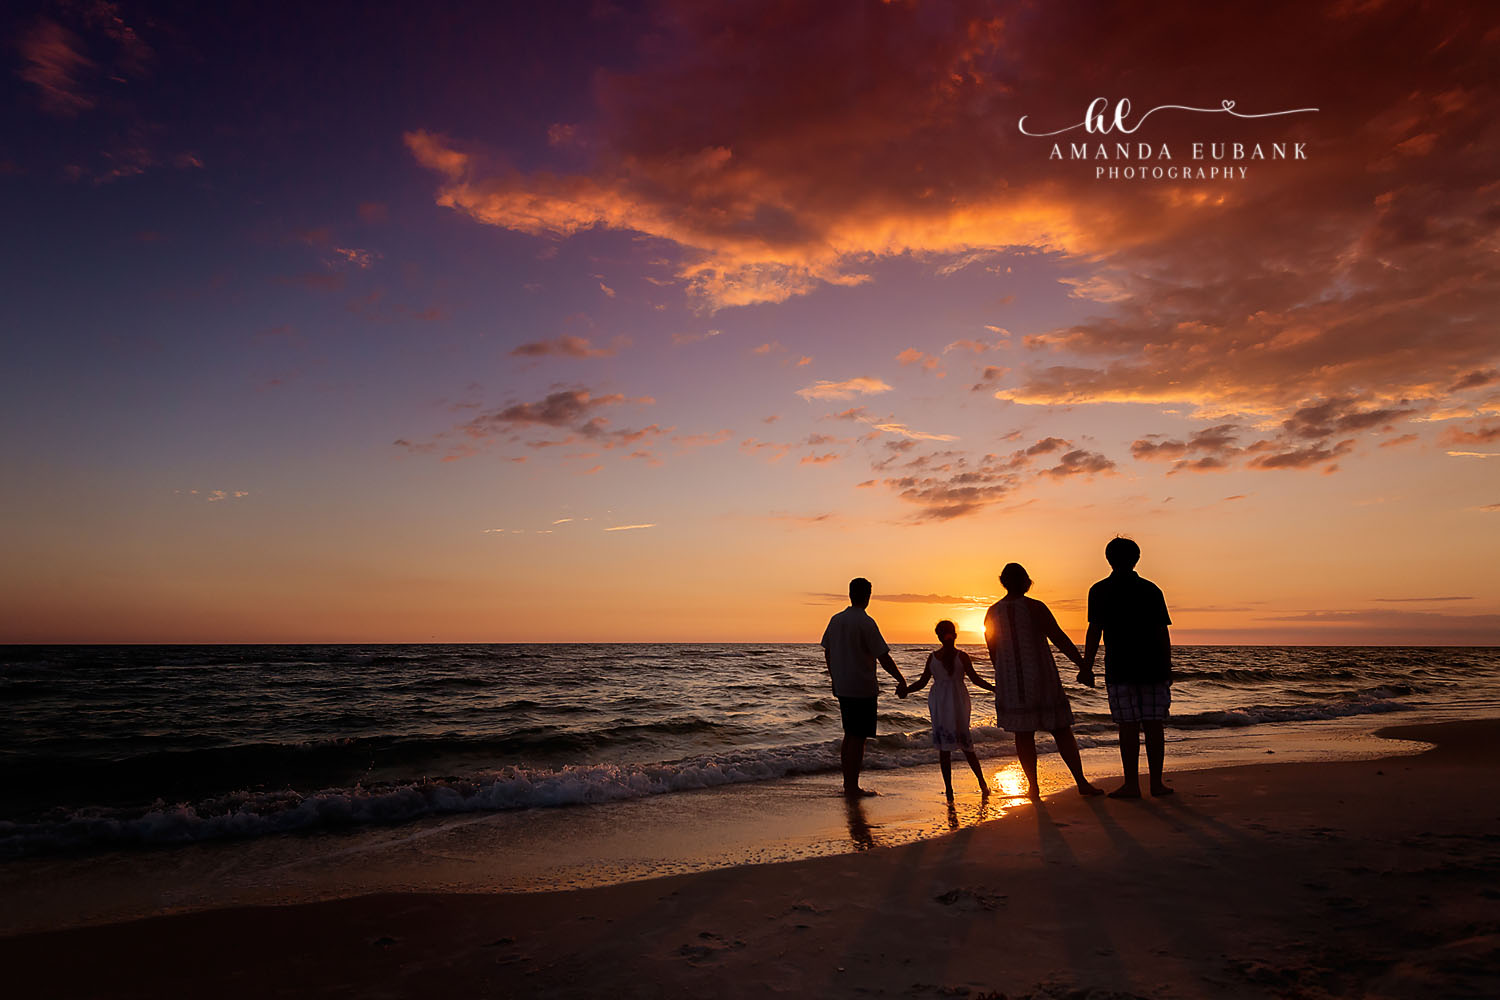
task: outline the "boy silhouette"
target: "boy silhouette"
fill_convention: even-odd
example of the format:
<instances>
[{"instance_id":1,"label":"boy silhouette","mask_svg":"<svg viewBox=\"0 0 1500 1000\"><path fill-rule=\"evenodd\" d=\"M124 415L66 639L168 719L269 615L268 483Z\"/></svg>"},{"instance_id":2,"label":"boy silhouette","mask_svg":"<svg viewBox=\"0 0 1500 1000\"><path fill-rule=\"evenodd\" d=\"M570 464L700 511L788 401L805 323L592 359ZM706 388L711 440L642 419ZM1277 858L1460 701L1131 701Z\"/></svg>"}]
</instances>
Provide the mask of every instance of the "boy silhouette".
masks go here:
<instances>
[{"instance_id":1,"label":"boy silhouette","mask_svg":"<svg viewBox=\"0 0 1500 1000\"><path fill-rule=\"evenodd\" d=\"M1105 682L1112 719L1119 728L1119 745L1124 774L1123 784L1110 797L1141 798L1139 779L1139 743L1144 729L1151 795L1162 796L1174 793L1162 780L1164 760L1164 726L1170 707L1171 664L1170 619L1161 589L1134 571L1141 554L1136 541L1118 536L1107 543L1104 554L1113 572L1092 586L1088 594L1088 629L1080 682L1094 686L1093 666L1102 634L1105 646Z\"/></svg>"}]
</instances>

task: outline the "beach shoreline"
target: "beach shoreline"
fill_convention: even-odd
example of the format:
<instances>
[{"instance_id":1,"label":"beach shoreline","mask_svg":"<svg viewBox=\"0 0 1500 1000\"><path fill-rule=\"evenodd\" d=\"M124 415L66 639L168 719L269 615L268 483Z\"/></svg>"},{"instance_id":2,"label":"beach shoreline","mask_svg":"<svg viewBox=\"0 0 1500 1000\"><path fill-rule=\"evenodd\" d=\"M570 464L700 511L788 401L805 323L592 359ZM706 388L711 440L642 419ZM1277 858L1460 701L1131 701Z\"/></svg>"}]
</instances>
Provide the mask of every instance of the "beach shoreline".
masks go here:
<instances>
[{"instance_id":1,"label":"beach shoreline","mask_svg":"<svg viewBox=\"0 0 1500 1000\"><path fill-rule=\"evenodd\" d=\"M1422 755L1324 763L1257 764L1176 774L1177 796L1139 802L1086 800L1067 794L940 837L833 857L733 867L587 889L530 893L388 893L285 906L239 906L0 938L0 953L28 996L134 997L212 984L217 995L420 996L463 990L472 995L961 995L965 994L1139 996L1495 995L1500 984L1500 786L1500 719L1382 728L1381 737L1436 744Z\"/></svg>"}]
</instances>

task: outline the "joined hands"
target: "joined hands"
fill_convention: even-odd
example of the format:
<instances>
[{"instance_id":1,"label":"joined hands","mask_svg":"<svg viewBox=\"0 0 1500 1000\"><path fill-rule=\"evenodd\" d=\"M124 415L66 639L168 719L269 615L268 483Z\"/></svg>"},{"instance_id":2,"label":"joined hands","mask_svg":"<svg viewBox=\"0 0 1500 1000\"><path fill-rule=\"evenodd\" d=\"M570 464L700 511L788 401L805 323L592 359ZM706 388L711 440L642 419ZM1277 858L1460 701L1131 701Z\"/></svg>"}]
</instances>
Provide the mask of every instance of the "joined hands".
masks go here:
<instances>
[{"instance_id":1,"label":"joined hands","mask_svg":"<svg viewBox=\"0 0 1500 1000\"><path fill-rule=\"evenodd\" d=\"M1092 663L1086 661L1079 664L1079 670L1076 676L1077 682L1091 688L1096 687L1096 676L1094 672Z\"/></svg>"}]
</instances>

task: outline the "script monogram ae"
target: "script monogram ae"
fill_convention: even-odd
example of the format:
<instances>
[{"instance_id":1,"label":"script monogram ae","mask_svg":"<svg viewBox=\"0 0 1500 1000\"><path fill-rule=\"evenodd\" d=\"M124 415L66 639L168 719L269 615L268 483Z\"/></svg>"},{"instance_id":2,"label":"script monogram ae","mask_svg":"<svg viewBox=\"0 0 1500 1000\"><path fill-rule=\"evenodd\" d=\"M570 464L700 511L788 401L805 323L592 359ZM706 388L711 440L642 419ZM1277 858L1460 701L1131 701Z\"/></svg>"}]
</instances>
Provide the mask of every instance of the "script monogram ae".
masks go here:
<instances>
[{"instance_id":1,"label":"script monogram ae","mask_svg":"<svg viewBox=\"0 0 1500 1000\"><path fill-rule=\"evenodd\" d=\"M1247 167L1240 165L1184 166L1160 165L1175 159L1167 143L1157 146L1144 142L1092 143L1085 141L1067 143L1053 143L1049 159L1157 161L1150 166L1096 166L1095 179L1156 180L1235 180L1247 177ZM1224 99L1217 108L1180 105L1162 105L1151 108L1131 123L1131 101L1122 98L1111 107L1108 98L1098 97L1089 103L1080 122L1051 131L1034 132L1026 128L1027 116L1022 116L1016 125L1021 133L1034 137L1051 137L1082 128L1088 135L1135 134L1157 111L1172 110L1209 114L1226 114L1237 119L1255 119L1316 112L1318 108L1302 108L1251 114L1238 112L1234 101ZM1273 142L1264 147L1260 143L1192 142L1190 160L1198 161L1306 160L1305 142Z\"/></svg>"}]
</instances>

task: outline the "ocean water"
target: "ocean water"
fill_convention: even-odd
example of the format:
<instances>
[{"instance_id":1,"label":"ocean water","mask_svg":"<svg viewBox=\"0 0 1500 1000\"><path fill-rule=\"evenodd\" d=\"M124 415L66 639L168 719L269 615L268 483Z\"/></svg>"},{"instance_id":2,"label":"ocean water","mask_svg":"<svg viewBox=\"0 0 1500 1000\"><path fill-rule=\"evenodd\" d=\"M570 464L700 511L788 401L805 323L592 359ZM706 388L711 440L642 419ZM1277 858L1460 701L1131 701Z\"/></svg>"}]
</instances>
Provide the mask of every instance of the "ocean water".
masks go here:
<instances>
[{"instance_id":1,"label":"ocean water","mask_svg":"<svg viewBox=\"0 0 1500 1000\"><path fill-rule=\"evenodd\" d=\"M403 823L439 815L561 807L608 802L837 770L839 721L817 646L801 644L430 645L0 647L0 859ZM1174 652L1173 756L1255 726L1258 734L1299 731L1355 716L1456 717L1500 714L1500 648L1179 647ZM898 701L887 680L865 766L876 771L931 763L924 692ZM1072 665L1062 662L1082 746L1101 745L1114 739L1103 692L1071 684ZM981 758L1011 757L1011 739L996 727L985 692L975 691L974 735ZM892 652L909 679L917 677L927 646L901 646ZM982 647L967 647L982 671L988 665Z\"/></svg>"}]
</instances>

